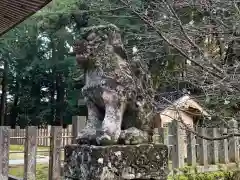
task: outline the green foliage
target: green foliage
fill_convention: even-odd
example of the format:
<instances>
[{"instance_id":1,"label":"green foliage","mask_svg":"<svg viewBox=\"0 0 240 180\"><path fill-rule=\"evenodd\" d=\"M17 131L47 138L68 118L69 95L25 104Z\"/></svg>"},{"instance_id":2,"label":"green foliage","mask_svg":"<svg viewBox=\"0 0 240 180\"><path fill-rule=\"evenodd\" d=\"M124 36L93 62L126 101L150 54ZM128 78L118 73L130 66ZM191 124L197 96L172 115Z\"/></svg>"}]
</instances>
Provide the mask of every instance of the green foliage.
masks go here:
<instances>
[{"instance_id":1,"label":"green foliage","mask_svg":"<svg viewBox=\"0 0 240 180\"><path fill-rule=\"evenodd\" d=\"M83 82L83 71L79 71L75 62L75 58L70 56L71 47L73 40L80 37L80 28L89 25L107 23L113 23L120 27L124 33L124 41L126 41L126 47L131 47L140 42L139 36L133 34L143 34L146 28L139 19L135 17L125 8L121 8L115 11L109 11L109 9L119 8L120 4L116 1L89 1L86 5L85 1L80 1L72 0L70 1L56 0L33 16L3 36L0 42L1 47L1 54L8 59L10 68L8 87L8 91L11 97L8 101L8 123L13 124L17 123L22 126L30 124L39 125L61 120L61 124L71 123L71 116L79 114L86 115L86 107L78 107L77 101L81 96L81 89ZM135 6L142 6L142 1L136 1ZM155 54L149 53L149 57Z\"/></svg>"},{"instance_id":2,"label":"green foliage","mask_svg":"<svg viewBox=\"0 0 240 180\"><path fill-rule=\"evenodd\" d=\"M239 171L232 172L228 171L219 171L221 172L203 173L198 173L196 174L192 173L192 174L185 173L182 175L174 176L170 176L169 175L168 180L221 180L219 179L226 180L238 180L240 176L239 175ZM39 164L38 163L36 173L37 171L37 176L36 178L40 180L47 179L48 173L48 165L46 164ZM23 166L13 166L15 167L10 167L10 174L19 177L23 177Z\"/></svg>"},{"instance_id":3,"label":"green foliage","mask_svg":"<svg viewBox=\"0 0 240 180\"><path fill-rule=\"evenodd\" d=\"M66 124L71 123L71 117L80 113L77 105L77 101L81 95L82 79L75 81L75 77L80 76L83 72L78 70L75 62L75 58L69 55L75 34L73 27L72 14L76 10L80 2L75 0L67 1L56 0L45 8L3 36L0 41L1 51L1 56L9 61L10 70L8 80L8 91L10 96L8 100L7 124L16 124L23 126L30 124L39 125L61 120L61 124Z\"/></svg>"},{"instance_id":4,"label":"green foliage","mask_svg":"<svg viewBox=\"0 0 240 180\"><path fill-rule=\"evenodd\" d=\"M40 180L44 180L48 179L48 165L46 164L37 164L36 169L36 179ZM24 167L22 166L13 166L9 168L9 174L14 176L17 177L23 177L24 175Z\"/></svg>"},{"instance_id":5,"label":"green foliage","mask_svg":"<svg viewBox=\"0 0 240 180\"><path fill-rule=\"evenodd\" d=\"M176 175L170 176L169 175L168 180L220 180L218 179L227 180L235 180L236 175L240 172L236 171L234 172L228 171L222 171L206 173L200 173L194 172L193 173L192 168L185 168L180 170L181 173L182 171L182 175Z\"/></svg>"}]
</instances>

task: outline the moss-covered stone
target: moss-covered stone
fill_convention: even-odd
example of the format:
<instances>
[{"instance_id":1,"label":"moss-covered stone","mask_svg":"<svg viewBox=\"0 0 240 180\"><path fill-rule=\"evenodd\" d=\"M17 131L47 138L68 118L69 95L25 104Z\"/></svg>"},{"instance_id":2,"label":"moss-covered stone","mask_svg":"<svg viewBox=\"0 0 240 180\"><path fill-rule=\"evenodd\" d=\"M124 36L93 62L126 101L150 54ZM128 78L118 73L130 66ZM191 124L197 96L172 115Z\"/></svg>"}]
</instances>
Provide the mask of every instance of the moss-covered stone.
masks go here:
<instances>
[{"instance_id":1,"label":"moss-covered stone","mask_svg":"<svg viewBox=\"0 0 240 180\"><path fill-rule=\"evenodd\" d=\"M153 179L166 180L168 173L168 151L167 146L160 144L155 145L151 144L141 144L139 145L125 145L99 146L77 145L70 145L65 147L65 159L64 174L65 180L113 180L136 179Z\"/></svg>"}]
</instances>

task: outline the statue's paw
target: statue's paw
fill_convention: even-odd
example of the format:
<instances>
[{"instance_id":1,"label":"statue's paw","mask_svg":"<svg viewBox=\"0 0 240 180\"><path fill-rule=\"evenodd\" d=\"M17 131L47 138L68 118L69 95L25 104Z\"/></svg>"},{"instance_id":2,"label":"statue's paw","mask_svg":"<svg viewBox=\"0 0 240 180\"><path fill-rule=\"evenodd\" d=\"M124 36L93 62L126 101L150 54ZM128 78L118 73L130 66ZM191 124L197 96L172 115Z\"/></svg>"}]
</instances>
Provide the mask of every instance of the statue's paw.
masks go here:
<instances>
[{"instance_id":1,"label":"statue's paw","mask_svg":"<svg viewBox=\"0 0 240 180\"><path fill-rule=\"evenodd\" d=\"M132 127L128 129L122 131L120 136L119 141L122 144L133 145L137 144L148 143L149 139L149 135L145 132L134 127Z\"/></svg>"},{"instance_id":2,"label":"statue's paw","mask_svg":"<svg viewBox=\"0 0 240 180\"><path fill-rule=\"evenodd\" d=\"M91 144L95 145L96 143L96 130L92 129L84 129L83 131L79 133L77 138L76 139L78 144Z\"/></svg>"},{"instance_id":3,"label":"statue's paw","mask_svg":"<svg viewBox=\"0 0 240 180\"><path fill-rule=\"evenodd\" d=\"M101 135L98 137L96 139L98 145L112 145L117 143L117 141L112 139L111 136L106 133L102 134L104 135Z\"/></svg>"}]
</instances>

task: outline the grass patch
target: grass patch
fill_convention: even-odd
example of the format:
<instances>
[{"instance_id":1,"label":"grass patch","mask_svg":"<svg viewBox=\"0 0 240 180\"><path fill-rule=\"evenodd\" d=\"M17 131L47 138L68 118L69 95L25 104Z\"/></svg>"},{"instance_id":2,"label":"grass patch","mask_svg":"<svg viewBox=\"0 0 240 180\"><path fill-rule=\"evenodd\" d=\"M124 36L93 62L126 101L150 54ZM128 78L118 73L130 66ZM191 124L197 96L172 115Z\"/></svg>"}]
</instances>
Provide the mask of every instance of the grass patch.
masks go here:
<instances>
[{"instance_id":1,"label":"grass patch","mask_svg":"<svg viewBox=\"0 0 240 180\"><path fill-rule=\"evenodd\" d=\"M23 159L24 157L24 145L10 145L9 150L10 150L9 159L13 160L14 159ZM49 156L49 149L51 148L47 147L38 146L37 149L37 151L45 151L43 152L37 152L37 155L42 156ZM19 151L19 153L10 153L12 152L16 152Z\"/></svg>"},{"instance_id":2,"label":"grass patch","mask_svg":"<svg viewBox=\"0 0 240 180\"><path fill-rule=\"evenodd\" d=\"M9 150L12 151L24 151L24 145L10 145ZM49 151L50 148L45 146L38 146L37 149L39 151Z\"/></svg>"},{"instance_id":3,"label":"grass patch","mask_svg":"<svg viewBox=\"0 0 240 180\"><path fill-rule=\"evenodd\" d=\"M216 172L202 173L192 173L185 171L181 172L183 173L182 175L178 175L168 176L168 180L240 180L240 172L239 170L235 171L221 170ZM48 179L48 168L49 170L48 164L37 164L36 171L36 179L39 180L44 180ZM9 174L20 178L23 178L24 174L24 166L22 165L20 166L10 166L9 169Z\"/></svg>"},{"instance_id":4,"label":"grass patch","mask_svg":"<svg viewBox=\"0 0 240 180\"><path fill-rule=\"evenodd\" d=\"M240 180L240 171L236 169L237 170L225 170L220 168L218 171L212 172L197 172L197 169L192 167L187 167L183 168L177 170L179 171L173 171L173 172L175 175L170 175L168 176L168 180ZM176 172L180 172L183 174L179 175L177 175L174 173L178 173Z\"/></svg>"},{"instance_id":5,"label":"grass patch","mask_svg":"<svg viewBox=\"0 0 240 180\"><path fill-rule=\"evenodd\" d=\"M203 173L195 173L197 174L192 173L186 174L188 173L181 175L170 176L169 175L168 180L220 180L218 179L226 180L224 179L229 180L234 180L230 178L232 174L230 172L218 171L220 172Z\"/></svg>"},{"instance_id":6,"label":"grass patch","mask_svg":"<svg viewBox=\"0 0 240 180\"><path fill-rule=\"evenodd\" d=\"M9 155L9 159L12 160L24 159L24 146L22 145L10 145L9 149L10 151ZM37 149L37 155L40 156L49 156L50 147L40 146L38 146ZM63 160L64 160L64 150L62 150L61 153L60 159ZM19 153L10 153L13 152L18 152L19 150ZM38 152L40 151L45 151L43 152Z\"/></svg>"},{"instance_id":7,"label":"grass patch","mask_svg":"<svg viewBox=\"0 0 240 180\"><path fill-rule=\"evenodd\" d=\"M37 164L36 171L36 179L39 180L44 180L48 179L48 164ZM23 178L24 174L24 166L10 166L9 169L9 174L14 176L16 177Z\"/></svg>"},{"instance_id":8,"label":"grass patch","mask_svg":"<svg viewBox=\"0 0 240 180\"><path fill-rule=\"evenodd\" d=\"M238 171L232 172L224 171L221 171L217 172L207 173L187 174L176 176L170 176L169 175L168 180L221 180L240 180L237 178L240 178L240 172ZM39 180L44 180L48 179L48 164L38 164L36 170L36 179ZM9 170L9 174L20 178L23 178L24 174L24 167L22 166L11 166Z\"/></svg>"}]
</instances>

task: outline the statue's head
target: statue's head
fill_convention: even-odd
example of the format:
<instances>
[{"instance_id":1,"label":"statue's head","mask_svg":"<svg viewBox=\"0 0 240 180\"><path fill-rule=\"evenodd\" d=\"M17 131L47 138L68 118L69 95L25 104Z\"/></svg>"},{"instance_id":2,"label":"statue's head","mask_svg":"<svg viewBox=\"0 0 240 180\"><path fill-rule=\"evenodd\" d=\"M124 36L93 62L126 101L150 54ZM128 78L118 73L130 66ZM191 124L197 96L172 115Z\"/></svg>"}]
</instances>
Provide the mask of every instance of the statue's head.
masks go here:
<instances>
[{"instance_id":1,"label":"statue's head","mask_svg":"<svg viewBox=\"0 0 240 180\"><path fill-rule=\"evenodd\" d=\"M111 24L107 25L103 25L95 26L89 28L85 28L83 31L82 39L80 40L75 41L74 45L73 46L74 53L76 54L76 59L78 64L82 66L84 66L88 64L90 60L97 56L100 51L104 52L106 48L112 48L121 46L122 48L122 42L121 38L120 31L115 25Z\"/></svg>"}]
</instances>

